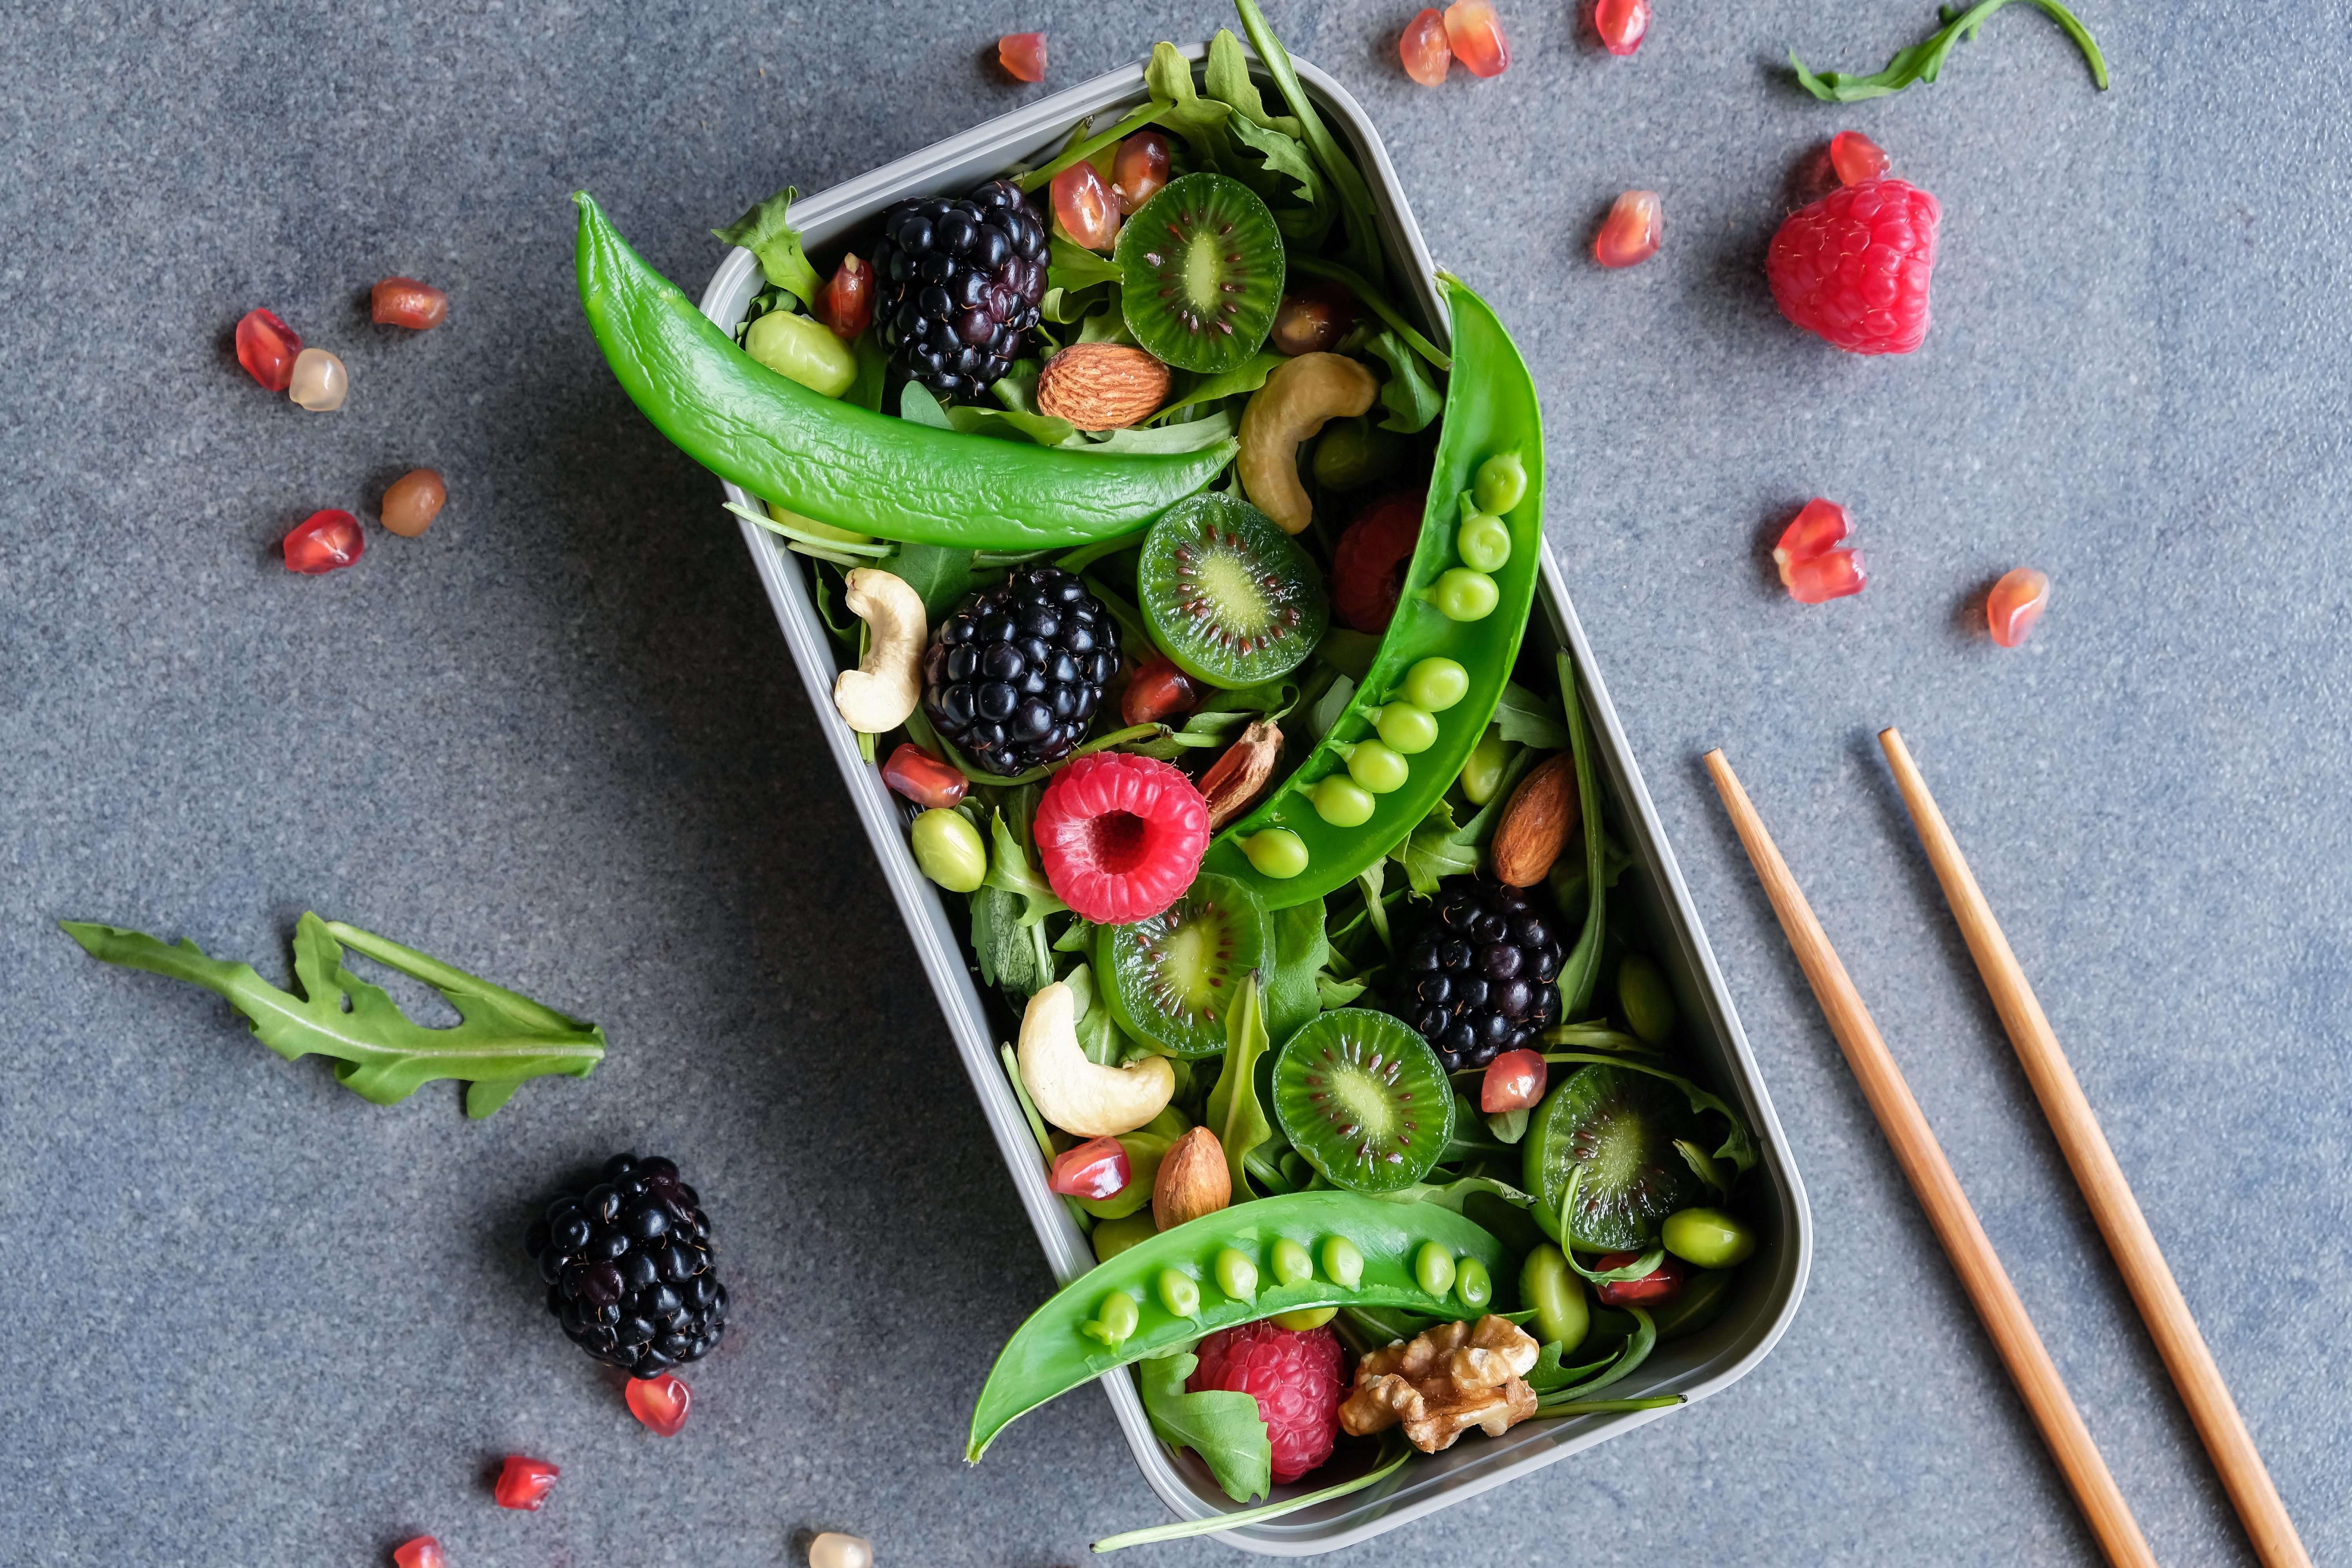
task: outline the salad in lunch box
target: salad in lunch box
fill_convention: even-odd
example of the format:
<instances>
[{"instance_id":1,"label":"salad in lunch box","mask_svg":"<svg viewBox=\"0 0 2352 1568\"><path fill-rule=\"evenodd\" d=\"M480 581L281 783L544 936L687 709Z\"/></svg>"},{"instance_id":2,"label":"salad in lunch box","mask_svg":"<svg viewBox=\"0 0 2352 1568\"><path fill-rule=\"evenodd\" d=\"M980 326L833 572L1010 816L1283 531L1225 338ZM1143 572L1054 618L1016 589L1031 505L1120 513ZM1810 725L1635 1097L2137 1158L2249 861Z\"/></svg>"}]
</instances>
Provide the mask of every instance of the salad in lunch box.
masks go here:
<instances>
[{"instance_id":1,"label":"salad in lunch box","mask_svg":"<svg viewBox=\"0 0 2352 1568\"><path fill-rule=\"evenodd\" d=\"M1630 858L1610 835L1571 665L1526 643L1539 578L1544 457L1533 382L1496 313L1459 279L1437 278L1451 328L1443 350L1406 319L1364 175L1320 119L1253 0L1237 1L1270 96L1230 31L1196 64L1163 42L1145 75L1150 100L1110 127L1079 124L1049 163L891 207L820 268L792 227L788 190L719 233L758 255L767 283L731 337L648 268L582 195L578 275L585 310L623 386L685 451L766 503L750 517L798 553L843 658L834 703L905 806L915 861L967 909L971 966L1018 1038L1002 1056L1047 1171L1101 1261L1047 1301L1003 1350L971 1420L972 1458L1013 1418L1102 1373L1130 1365L1156 1431L1196 1454L1237 1503L1307 1482L1267 1507L1150 1532L1226 1528L1369 1485L1475 1431L1676 1401L1605 1398L1661 1342L1707 1325L1757 1242L1736 1193L1757 1152L1738 1114L1683 1071L1675 999L1615 885Z\"/></svg>"}]
</instances>

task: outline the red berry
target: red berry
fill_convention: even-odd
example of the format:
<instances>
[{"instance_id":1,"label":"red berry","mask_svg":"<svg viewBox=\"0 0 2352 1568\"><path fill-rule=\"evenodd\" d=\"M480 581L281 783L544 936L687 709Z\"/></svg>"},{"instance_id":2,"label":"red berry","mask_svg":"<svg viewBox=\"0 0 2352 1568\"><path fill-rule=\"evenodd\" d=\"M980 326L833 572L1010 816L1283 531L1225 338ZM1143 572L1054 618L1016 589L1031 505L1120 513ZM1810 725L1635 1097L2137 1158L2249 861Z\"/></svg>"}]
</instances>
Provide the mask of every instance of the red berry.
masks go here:
<instances>
[{"instance_id":1,"label":"red berry","mask_svg":"<svg viewBox=\"0 0 2352 1568\"><path fill-rule=\"evenodd\" d=\"M687 1421L692 1399L691 1388L674 1374L666 1373L651 1378L631 1377L625 1393L628 1407L636 1419L657 1436L667 1437L677 1435Z\"/></svg>"},{"instance_id":2,"label":"red berry","mask_svg":"<svg viewBox=\"0 0 2352 1568\"><path fill-rule=\"evenodd\" d=\"M1860 593L1866 584L1867 575L1863 557L1857 550L1837 549L1792 563L1786 572L1791 597L1802 604L1820 604L1831 599Z\"/></svg>"},{"instance_id":3,"label":"red berry","mask_svg":"<svg viewBox=\"0 0 2352 1568\"><path fill-rule=\"evenodd\" d=\"M240 320L235 333L237 360L261 386L272 393L284 393L290 384L294 361L303 347L300 337L266 308L255 308Z\"/></svg>"},{"instance_id":4,"label":"red berry","mask_svg":"<svg viewBox=\"0 0 2352 1568\"><path fill-rule=\"evenodd\" d=\"M2013 647L2022 643L2044 609L2048 599L2048 577L2038 570L2019 567L2004 575L1996 584L1988 600L1988 616L1991 637L2000 647Z\"/></svg>"},{"instance_id":5,"label":"red berry","mask_svg":"<svg viewBox=\"0 0 2352 1568\"><path fill-rule=\"evenodd\" d=\"M1183 894L1195 878L1209 839L1209 809L1188 775L1172 764L1129 753L1104 752L1079 756L1056 773L1044 791L1032 828L1039 860L1055 894L1082 917L1097 923L1128 923L1160 913Z\"/></svg>"},{"instance_id":6,"label":"red berry","mask_svg":"<svg viewBox=\"0 0 2352 1568\"><path fill-rule=\"evenodd\" d=\"M1788 320L1844 351L1862 353L1910 353L1918 347L1930 325L1929 288L1941 209L1933 196L1900 179L1880 179L1839 188L1786 218L1771 242L1765 267L1774 301Z\"/></svg>"},{"instance_id":7,"label":"red berry","mask_svg":"<svg viewBox=\"0 0 2352 1568\"><path fill-rule=\"evenodd\" d=\"M1108 1199L1125 1190L1131 1178L1131 1163L1124 1147L1116 1137L1102 1136L1065 1152L1054 1159L1049 1184L1055 1193L1078 1198Z\"/></svg>"},{"instance_id":8,"label":"red berry","mask_svg":"<svg viewBox=\"0 0 2352 1568\"><path fill-rule=\"evenodd\" d=\"M1532 1049L1516 1049L1500 1053L1489 1063L1480 1088L1480 1110L1490 1113L1533 1108L1542 1100L1548 1078L1548 1066L1540 1053Z\"/></svg>"},{"instance_id":9,"label":"red berry","mask_svg":"<svg viewBox=\"0 0 2352 1568\"><path fill-rule=\"evenodd\" d=\"M558 1467L541 1461L519 1456L509 1456L505 1460L493 1495L499 1506L513 1510L537 1511L542 1507L560 1473Z\"/></svg>"},{"instance_id":10,"label":"red berry","mask_svg":"<svg viewBox=\"0 0 2352 1568\"><path fill-rule=\"evenodd\" d=\"M1862 133L1849 130L1837 133L1832 140L1830 147L1831 161L1842 185L1854 185L1885 176L1891 163L1884 151Z\"/></svg>"},{"instance_id":11,"label":"red berry","mask_svg":"<svg viewBox=\"0 0 2352 1568\"><path fill-rule=\"evenodd\" d=\"M887 785L905 798L927 808L947 808L958 805L969 790L969 779L961 773L911 742L902 743L895 750L883 767L882 775Z\"/></svg>"},{"instance_id":12,"label":"red berry","mask_svg":"<svg viewBox=\"0 0 2352 1568\"><path fill-rule=\"evenodd\" d=\"M1131 676L1121 698L1121 718L1129 726L1158 722L1192 710L1201 699L1191 679L1163 653L1141 666Z\"/></svg>"},{"instance_id":13,"label":"red berry","mask_svg":"<svg viewBox=\"0 0 2352 1568\"><path fill-rule=\"evenodd\" d=\"M1120 208L1109 187L1091 162L1082 160L1056 174L1051 182L1052 206L1058 225L1069 238L1088 250L1107 250L1114 243L1120 225Z\"/></svg>"},{"instance_id":14,"label":"red berry","mask_svg":"<svg viewBox=\"0 0 2352 1568\"><path fill-rule=\"evenodd\" d=\"M1501 74L1510 65L1510 51L1495 8L1489 0L1456 0L1445 9L1444 21L1451 51L1473 74L1486 79Z\"/></svg>"},{"instance_id":15,"label":"red berry","mask_svg":"<svg viewBox=\"0 0 2352 1568\"><path fill-rule=\"evenodd\" d=\"M872 321L876 278L871 265L853 253L845 256L833 276L821 288L811 306L813 315L845 341L853 342L866 331Z\"/></svg>"},{"instance_id":16,"label":"red berry","mask_svg":"<svg viewBox=\"0 0 2352 1568\"><path fill-rule=\"evenodd\" d=\"M395 1568L446 1568L446 1557L437 1540L430 1536L422 1536L413 1539L394 1549L392 1555Z\"/></svg>"},{"instance_id":17,"label":"red berry","mask_svg":"<svg viewBox=\"0 0 2352 1568\"><path fill-rule=\"evenodd\" d=\"M1653 1306L1674 1300L1683 1291L1691 1269L1682 1259L1667 1255L1654 1272L1634 1279L1596 1284L1595 1294L1602 1304L1613 1307ZM1640 1255L1631 1252L1605 1254L1596 1261L1595 1272L1604 1272L1633 1263Z\"/></svg>"},{"instance_id":18,"label":"red berry","mask_svg":"<svg viewBox=\"0 0 2352 1568\"><path fill-rule=\"evenodd\" d=\"M1634 266L1653 257L1660 249L1663 235L1662 200L1657 193L1635 190L1624 192L1615 201L1594 244L1595 259L1605 268L1618 268Z\"/></svg>"},{"instance_id":19,"label":"red berry","mask_svg":"<svg viewBox=\"0 0 2352 1568\"><path fill-rule=\"evenodd\" d=\"M1400 39L1399 48L1403 68L1411 79L1424 86L1438 86L1446 79L1453 57L1444 19L1434 8L1423 9L1406 26Z\"/></svg>"},{"instance_id":20,"label":"red berry","mask_svg":"<svg viewBox=\"0 0 2352 1568\"><path fill-rule=\"evenodd\" d=\"M1594 15L1596 29L1609 53L1622 57L1633 55L1644 37L1651 21L1651 11L1647 0L1597 0Z\"/></svg>"},{"instance_id":21,"label":"red berry","mask_svg":"<svg viewBox=\"0 0 2352 1568\"><path fill-rule=\"evenodd\" d=\"M1419 537L1426 508L1426 491L1395 492L1372 502L1346 531L1334 549L1330 595L1340 622L1358 631L1376 635L1385 631L1394 613Z\"/></svg>"},{"instance_id":22,"label":"red berry","mask_svg":"<svg viewBox=\"0 0 2352 1568\"><path fill-rule=\"evenodd\" d=\"M413 279L396 276L379 280L371 292L372 319L374 322L421 331L436 327L446 319L448 304L446 292Z\"/></svg>"},{"instance_id":23,"label":"red berry","mask_svg":"<svg viewBox=\"0 0 2352 1568\"><path fill-rule=\"evenodd\" d=\"M1809 561L1842 543L1850 534L1850 520L1844 508L1823 498L1811 499L1783 531L1773 552L1784 585L1793 585L1792 570L1799 563Z\"/></svg>"},{"instance_id":24,"label":"red berry","mask_svg":"<svg viewBox=\"0 0 2352 1568\"><path fill-rule=\"evenodd\" d=\"M1339 1345L1328 1326L1295 1332L1264 1320L1209 1335L1197 1347L1199 1364L1187 1382L1187 1391L1223 1390L1251 1393L1256 1399L1273 1447L1272 1479L1280 1484L1294 1480L1322 1464L1333 1451L1338 1429L1338 1409L1342 1394Z\"/></svg>"},{"instance_id":25,"label":"red berry","mask_svg":"<svg viewBox=\"0 0 2352 1568\"><path fill-rule=\"evenodd\" d=\"M1000 37L998 47L1000 63L1008 73L1024 82L1040 82L1045 79L1046 64L1046 40L1044 32L1010 34Z\"/></svg>"},{"instance_id":26,"label":"red berry","mask_svg":"<svg viewBox=\"0 0 2352 1568\"><path fill-rule=\"evenodd\" d=\"M1112 164L1113 191L1121 215L1133 213L1168 183L1170 165L1170 146L1167 137L1158 130L1146 129L1125 139L1119 145Z\"/></svg>"},{"instance_id":27,"label":"red berry","mask_svg":"<svg viewBox=\"0 0 2352 1568\"><path fill-rule=\"evenodd\" d=\"M345 567L359 560L364 550L364 541L358 520L348 511L328 508L312 514L283 537L282 551L288 569L302 574L320 574Z\"/></svg>"}]
</instances>

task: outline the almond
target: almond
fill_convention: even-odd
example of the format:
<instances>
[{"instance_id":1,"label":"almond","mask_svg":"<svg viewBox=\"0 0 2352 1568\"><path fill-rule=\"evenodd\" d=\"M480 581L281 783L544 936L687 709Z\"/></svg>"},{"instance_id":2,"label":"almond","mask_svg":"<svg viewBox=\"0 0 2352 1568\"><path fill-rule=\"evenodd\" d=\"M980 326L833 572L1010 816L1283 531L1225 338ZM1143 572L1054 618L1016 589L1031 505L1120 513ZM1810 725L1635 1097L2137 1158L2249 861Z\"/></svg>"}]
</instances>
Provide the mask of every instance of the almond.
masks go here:
<instances>
[{"instance_id":1,"label":"almond","mask_svg":"<svg viewBox=\"0 0 2352 1568\"><path fill-rule=\"evenodd\" d=\"M1163 1232L1190 1220L1226 1208L1232 1198L1232 1180L1220 1142L1208 1127L1195 1127L1181 1136L1162 1158L1154 1184L1151 1210L1156 1228Z\"/></svg>"},{"instance_id":2,"label":"almond","mask_svg":"<svg viewBox=\"0 0 2352 1568\"><path fill-rule=\"evenodd\" d=\"M1213 833L1244 814L1265 789L1280 758L1282 738L1278 728L1270 721L1254 721L1201 778L1199 787L1210 811L1210 826Z\"/></svg>"},{"instance_id":3,"label":"almond","mask_svg":"<svg viewBox=\"0 0 2352 1568\"><path fill-rule=\"evenodd\" d=\"M1108 342L1076 343L1048 359L1039 376L1034 395L1039 412L1065 419L1087 431L1129 427L1156 411L1167 395L1171 382L1169 368L1146 351L1131 345Z\"/></svg>"},{"instance_id":4,"label":"almond","mask_svg":"<svg viewBox=\"0 0 2352 1568\"><path fill-rule=\"evenodd\" d=\"M1506 885L1527 888L1547 877L1580 815L1571 757L1562 752L1547 760L1521 781L1507 805L1492 843L1495 875Z\"/></svg>"}]
</instances>

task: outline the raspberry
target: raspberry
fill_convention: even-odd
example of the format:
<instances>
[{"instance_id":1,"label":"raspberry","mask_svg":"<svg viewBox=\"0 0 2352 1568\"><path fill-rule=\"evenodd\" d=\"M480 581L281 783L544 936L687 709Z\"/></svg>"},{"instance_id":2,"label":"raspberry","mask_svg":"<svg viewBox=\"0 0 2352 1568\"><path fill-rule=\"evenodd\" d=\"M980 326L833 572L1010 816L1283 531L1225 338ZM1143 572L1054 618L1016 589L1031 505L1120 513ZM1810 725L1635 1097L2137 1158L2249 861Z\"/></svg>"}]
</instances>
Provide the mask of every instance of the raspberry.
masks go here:
<instances>
[{"instance_id":1,"label":"raspberry","mask_svg":"<svg viewBox=\"0 0 2352 1568\"><path fill-rule=\"evenodd\" d=\"M1899 179L1878 179L1839 188L1785 219L1771 243L1766 262L1767 278L1775 301L1788 320L1847 352L1864 353L1910 353L1918 347L1930 326L1929 285L1941 210L1934 196Z\"/></svg>"},{"instance_id":2,"label":"raspberry","mask_svg":"<svg viewBox=\"0 0 2352 1568\"><path fill-rule=\"evenodd\" d=\"M1195 878L1209 839L1209 811L1197 788L1182 771L1167 763L1129 753L1098 752L1078 757L1054 777L1042 796L1032 828L1039 860L1055 894L1083 918L1097 923L1127 923L1161 913L1185 892Z\"/></svg>"},{"instance_id":3,"label":"raspberry","mask_svg":"<svg viewBox=\"0 0 2352 1568\"><path fill-rule=\"evenodd\" d=\"M1199 1364L1187 1382L1187 1391L1223 1390L1250 1393L1256 1398L1273 1448L1272 1479L1278 1484L1294 1480L1320 1466L1332 1453L1338 1429L1338 1408L1342 1395L1340 1347L1328 1326L1297 1332L1263 1321L1211 1334L1198 1345Z\"/></svg>"},{"instance_id":4,"label":"raspberry","mask_svg":"<svg viewBox=\"0 0 2352 1568\"><path fill-rule=\"evenodd\" d=\"M1370 505L1341 536L1334 551L1330 587L1332 603L1340 621L1358 631L1374 635L1385 631L1393 616L1418 542L1427 503L1424 490L1389 494Z\"/></svg>"}]
</instances>

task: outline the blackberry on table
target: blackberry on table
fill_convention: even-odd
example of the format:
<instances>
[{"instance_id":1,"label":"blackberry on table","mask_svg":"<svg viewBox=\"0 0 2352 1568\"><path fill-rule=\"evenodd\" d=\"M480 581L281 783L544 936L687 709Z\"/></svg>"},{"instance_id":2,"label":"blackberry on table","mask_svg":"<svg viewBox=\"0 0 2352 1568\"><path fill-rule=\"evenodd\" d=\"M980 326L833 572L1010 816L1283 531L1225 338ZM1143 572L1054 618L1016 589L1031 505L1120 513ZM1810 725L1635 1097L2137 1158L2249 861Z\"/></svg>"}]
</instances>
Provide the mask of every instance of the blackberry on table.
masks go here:
<instances>
[{"instance_id":1,"label":"blackberry on table","mask_svg":"<svg viewBox=\"0 0 2352 1568\"><path fill-rule=\"evenodd\" d=\"M1522 890L1483 875L1442 882L1433 918L1402 956L1393 1010L1425 1037L1450 1071L1484 1066L1504 1051L1533 1046L1541 1031L1559 1022L1560 999L1557 981L1564 954L1553 915Z\"/></svg>"},{"instance_id":2,"label":"blackberry on table","mask_svg":"<svg viewBox=\"0 0 2352 1568\"><path fill-rule=\"evenodd\" d=\"M927 198L898 202L885 214L874 263L878 294L875 321L893 368L944 399L974 397L1002 378L1019 353L1022 334L1038 323L1045 289L1048 243L1045 225L1013 181L996 180L981 186L963 201Z\"/></svg>"},{"instance_id":3,"label":"blackberry on table","mask_svg":"<svg viewBox=\"0 0 2352 1568\"><path fill-rule=\"evenodd\" d=\"M595 1359L647 1379L703 1356L717 1343L726 1321L728 1299L712 1268L716 1247L694 1188L682 1183L672 1161L623 1153L606 1162L601 1180L582 1194L560 1197L527 1232L524 1244L549 1286L547 1304L572 1342Z\"/></svg>"},{"instance_id":4,"label":"blackberry on table","mask_svg":"<svg viewBox=\"0 0 2352 1568\"><path fill-rule=\"evenodd\" d=\"M925 656L924 710L936 729L976 765L1003 777L1063 760L1083 738L1118 661L1117 625L1075 575L1053 565L1018 568L1003 584L971 595L943 622Z\"/></svg>"}]
</instances>

